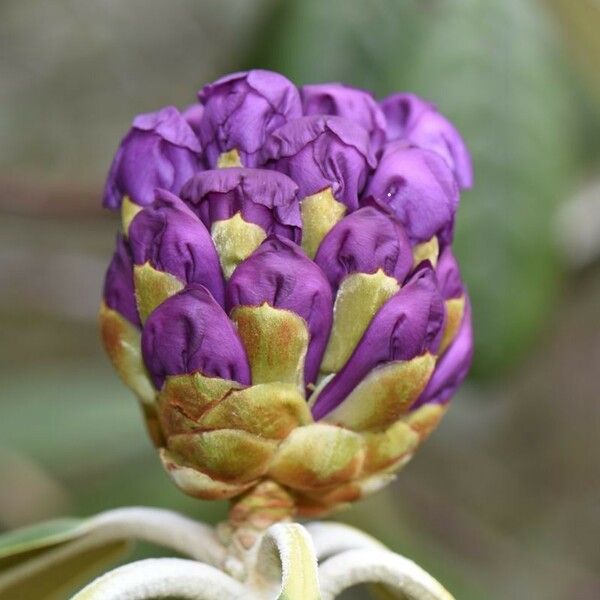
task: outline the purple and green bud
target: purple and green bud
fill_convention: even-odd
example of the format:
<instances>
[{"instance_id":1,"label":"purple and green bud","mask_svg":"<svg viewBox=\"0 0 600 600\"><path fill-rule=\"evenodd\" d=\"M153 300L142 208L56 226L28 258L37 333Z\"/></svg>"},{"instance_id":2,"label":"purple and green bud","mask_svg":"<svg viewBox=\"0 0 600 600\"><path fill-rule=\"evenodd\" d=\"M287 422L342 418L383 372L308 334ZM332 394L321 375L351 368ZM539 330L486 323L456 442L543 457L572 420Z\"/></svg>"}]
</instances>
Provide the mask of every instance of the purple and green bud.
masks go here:
<instances>
[{"instance_id":1,"label":"purple and green bud","mask_svg":"<svg viewBox=\"0 0 600 600\"><path fill-rule=\"evenodd\" d=\"M138 290L138 303L147 299L152 300L152 305L157 305L169 295L168 290L173 285L181 289L189 284L200 284L207 288L218 303L222 305L224 298L224 284L218 256L209 233L204 225L192 211L176 196L165 190L158 189L155 201L137 214L132 221L128 230L128 238L134 261L136 288L141 284L153 289ZM148 298L153 294L159 294L156 299Z\"/></svg>"},{"instance_id":2,"label":"purple and green bud","mask_svg":"<svg viewBox=\"0 0 600 600\"><path fill-rule=\"evenodd\" d=\"M227 285L226 294L226 305L229 312L240 306L260 306L265 303L274 308L292 311L304 320L308 328L309 338L304 370L305 384L310 384L315 382L331 326L333 314L333 300L330 286L323 272L296 244L277 236L272 236L266 240L249 258L237 267Z\"/></svg>"},{"instance_id":3,"label":"purple and green bud","mask_svg":"<svg viewBox=\"0 0 600 600\"><path fill-rule=\"evenodd\" d=\"M250 384L250 373L245 351L234 326L222 308L206 288L197 284L190 284L182 291L170 297L151 313L143 328L141 345L144 361L158 390L160 390L167 376L189 374L198 372L206 376L235 381L245 385Z\"/></svg>"},{"instance_id":4,"label":"purple and green bud","mask_svg":"<svg viewBox=\"0 0 600 600\"><path fill-rule=\"evenodd\" d=\"M361 126L345 118L332 116L308 116L292 120L272 133L263 148L263 154L267 167L284 173L297 183L301 200L330 188L335 199L351 211L357 209L359 196L366 182L370 169L374 168L376 163L373 151L370 145L368 132Z\"/></svg>"},{"instance_id":5,"label":"purple and green bud","mask_svg":"<svg viewBox=\"0 0 600 600\"><path fill-rule=\"evenodd\" d=\"M314 260L328 278L335 291L345 277L354 273L364 273L371 274L381 270L401 284L412 269L413 259L410 242L402 225L397 219L372 206L366 206L349 215L336 224L325 237L320 245Z\"/></svg>"},{"instance_id":6,"label":"purple and green bud","mask_svg":"<svg viewBox=\"0 0 600 600\"><path fill-rule=\"evenodd\" d=\"M464 143L452 125L430 105L411 95L394 95L378 104L368 92L336 84L307 85L299 90L283 76L265 70L230 75L202 89L199 102L180 113L172 107L138 118L116 154L106 187L105 205L122 209L123 230L106 276L100 319L105 348L121 377L140 399L151 434L171 479L188 494L207 499L236 497L264 481L276 482L293 498L300 515L319 515L355 500L387 483L440 421L450 399L469 371L473 347L470 303L451 247L460 187L471 183L470 162Z\"/></svg>"},{"instance_id":7,"label":"purple and green bud","mask_svg":"<svg viewBox=\"0 0 600 600\"><path fill-rule=\"evenodd\" d=\"M340 405L344 400L368 373L380 365L397 361L408 361L427 352L435 353L439 345L444 318L444 306L432 269L421 269L406 286L386 302L376 314L351 356L344 366L320 392L312 409L314 419L320 419Z\"/></svg>"},{"instance_id":8,"label":"purple and green bud","mask_svg":"<svg viewBox=\"0 0 600 600\"><path fill-rule=\"evenodd\" d=\"M299 204L297 196L298 187L292 179L278 172L259 169L237 168L233 168L209 170L198 173L187 182L182 192L182 196L210 231L215 222L228 220L239 213L244 221L256 224L264 230L266 235L275 234L283 236L296 242L300 241L302 226Z\"/></svg>"}]
</instances>

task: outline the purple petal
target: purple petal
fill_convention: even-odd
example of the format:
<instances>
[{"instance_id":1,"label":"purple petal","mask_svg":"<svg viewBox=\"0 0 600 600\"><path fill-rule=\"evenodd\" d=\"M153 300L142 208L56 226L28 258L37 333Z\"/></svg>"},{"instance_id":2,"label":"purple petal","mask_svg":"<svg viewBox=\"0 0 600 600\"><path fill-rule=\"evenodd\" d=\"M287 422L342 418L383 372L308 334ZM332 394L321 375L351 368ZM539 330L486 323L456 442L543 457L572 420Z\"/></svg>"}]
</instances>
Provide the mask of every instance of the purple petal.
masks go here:
<instances>
[{"instance_id":1,"label":"purple petal","mask_svg":"<svg viewBox=\"0 0 600 600\"><path fill-rule=\"evenodd\" d=\"M142 334L142 352L144 361L157 388L161 389L166 376L199 372L205 375L238 381L244 385L250 385L250 371L245 351L234 326L221 307L206 288L200 285L193 284L164 301L150 315L144 326Z\"/></svg>"},{"instance_id":2,"label":"purple petal","mask_svg":"<svg viewBox=\"0 0 600 600\"><path fill-rule=\"evenodd\" d=\"M370 180L365 192L365 196L371 195L391 208L404 226L412 242L417 243L427 241L434 235L438 235L442 243L451 242L455 215L459 199L459 191L455 180L445 161L436 153L407 145L403 142L396 142L386 146L378 167Z\"/></svg>"},{"instance_id":3,"label":"purple petal","mask_svg":"<svg viewBox=\"0 0 600 600\"><path fill-rule=\"evenodd\" d=\"M330 285L322 272L303 252L296 244L278 236L272 236L266 239L253 254L236 268L226 287L226 305L229 312L237 306L259 306L265 302L274 307L293 311L307 322L310 338L305 365L305 380L307 384L315 381L331 328L333 300Z\"/></svg>"},{"instance_id":4,"label":"purple petal","mask_svg":"<svg viewBox=\"0 0 600 600\"><path fill-rule=\"evenodd\" d=\"M330 115L344 117L362 126L369 134L371 143L374 151L380 150L386 138L386 117L370 92L337 83L322 84L304 85L300 91L305 115Z\"/></svg>"},{"instance_id":5,"label":"purple petal","mask_svg":"<svg viewBox=\"0 0 600 600\"><path fill-rule=\"evenodd\" d=\"M270 133L291 119L301 116L302 112L299 92L291 82L280 74L263 70L252 70L247 72L235 73L222 78L204 87L199 94L200 101L204 104L205 110L200 126L200 137L204 150L205 162L209 168L214 168L221 153L234 149L238 151L244 166L253 167L258 165L258 153Z\"/></svg>"},{"instance_id":6,"label":"purple petal","mask_svg":"<svg viewBox=\"0 0 600 600\"><path fill-rule=\"evenodd\" d=\"M358 196L365 184L370 168L374 168L376 163L370 148L369 134L363 127L341 117L323 116L308 116L291 121L273 132L264 147L264 157L268 161L266 166L282 172L291 177L299 185L299 197L303 198L331 187L334 197L352 210L358 209Z\"/></svg>"},{"instance_id":7,"label":"purple petal","mask_svg":"<svg viewBox=\"0 0 600 600\"><path fill-rule=\"evenodd\" d=\"M415 409L427 403L443 404L449 401L464 380L471 366L473 354L473 339L470 301L466 300L465 313L459 330L455 338L438 362L431 378L422 394L411 409Z\"/></svg>"},{"instance_id":8,"label":"purple petal","mask_svg":"<svg viewBox=\"0 0 600 600\"><path fill-rule=\"evenodd\" d=\"M443 301L438 291L436 279L431 268L421 268L400 291L384 304L375 316L347 363L321 391L312 410L315 420L322 418L341 403L346 397L371 370L379 365L393 361L409 360L429 350L434 350L439 343L444 319L444 308Z\"/></svg>"},{"instance_id":9,"label":"purple petal","mask_svg":"<svg viewBox=\"0 0 600 600\"><path fill-rule=\"evenodd\" d=\"M123 196L128 195L134 203L144 206L150 204L154 199L154 189L160 187L178 194L183 185L199 168L199 160L200 144L190 126L175 107L166 107L156 112L140 115L134 119L132 127L121 143L112 163L104 190L103 205L114 210L120 206Z\"/></svg>"},{"instance_id":10,"label":"purple petal","mask_svg":"<svg viewBox=\"0 0 600 600\"><path fill-rule=\"evenodd\" d=\"M198 138L200 134L200 125L204 112L204 107L199 103L194 103L186 108L183 112L182 115L196 135Z\"/></svg>"},{"instance_id":11,"label":"purple petal","mask_svg":"<svg viewBox=\"0 0 600 600\"><path fill-rule=\"evenodd\" d=\"M413 94L399 93L388 97L380 103L387 120L387 141L394 141L400 139L405 139L422 148L436 152L444 158L454 173L461 188L470 188L473 183L473 171L471 157L466 145L458 130L448 119L438 112L436 106Z\"/></svg>"},{"instance_id":12,"label":"purple petal","mask_svg":"<svg viewBox=\"0 0 600 600\"><path fill-rule=\"evenodd\" d=\"M314 260L326 275L335 290L346 275L357 272L366 273L373 273L381 268L387 275L395 277L401 284L412 268L413 260L411 246L403 227L397 219L371 206L367 206L349 215L336 224L321 242Z\"/></svg>"},{"instance_id":13,"label":"purple petal","mask_svg":"<svg viewBox=\"0 0 600 600\"><path fill-rule=\"evenodd\" d=\"M223 305L224 291L224 283L218 256L211 237L204 225L192 211L176 196L165 190L158 189L155 202L138 213L130 225L128 235L135 264L141 265L149 261L152 267L160 271L170 273L186 284L197 283L205 286L219 303Z\"/></svg>"},{"instance_id":14,"label":"purple petal","mask_svg":"<svg viewBox=\"0 0 600 600\"><path fill-rule=\"evenodd\" d=\"M302 224L297 194L298 187L289 177L275 171L243 168L226 168L199 172L184 187L182 194L183 199L190 204L209 230L215 221L229 219L239 211L244 220L261 226L268 234L275 233L299 242Z\"/></svg>"},{"instance_id":15,"label":"purple petal","mask_svg":"<svg viewBox=\"0 0 600 600\"><path fill-rule=\"evenodd\" d=\"M461 296L464 292L464 286L461 277L459 268L450 246L446 246L441 253L436 268L436 274L441 293L444 299L457 298Z\"/></svg>"},{"instance_id":16,"label":"purple petal","mask_svg":"<svg viewBox=\"0 0 600 600\"><path fill-rule=\"evenodd\" d=\"M133 269L133 263L129 248L123 236L119 234L117 238L116 250L107 270L104 283L103 296L106 305L119 313L134 325L139 328L141 324L137 309L134 290Z\"/></svg>"}]
</instances>

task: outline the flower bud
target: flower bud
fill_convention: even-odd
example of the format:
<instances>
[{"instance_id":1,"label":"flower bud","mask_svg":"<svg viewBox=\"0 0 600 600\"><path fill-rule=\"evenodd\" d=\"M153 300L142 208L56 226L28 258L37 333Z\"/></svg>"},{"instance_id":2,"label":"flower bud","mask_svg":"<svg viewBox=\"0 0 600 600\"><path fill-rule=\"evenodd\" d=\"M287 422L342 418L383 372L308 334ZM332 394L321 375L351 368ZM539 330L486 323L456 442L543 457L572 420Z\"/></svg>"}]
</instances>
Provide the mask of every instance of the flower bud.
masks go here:
<instances>
[{"instance_id":1,"label":"flower bud","mask_svg":"<svg viewBox=\"0 0 600 600\"><path fill-rule=\"evenodd\" d=\"M297 242L300 240L302 223L297 195L297 185L289 178L278 172L259 169L233 168L204 171L197 174L183 187L182 196L211 232L219 253L225 275L229 277L237 265L251 254L268 235L277 234Z\"/></svg>"},{"instance_id":2,"label":"flower bud","mask_svg":"<svg viewBox=\"0 0 600 600\"><path fill-rule=\"evenodd\" d=\"M312 408L314 419L322 418L338 406L370 371L379 365L396 361L408 361L426 352L436 351L440 340L444 318L444 311L442 299L437 288L435 277L431 269L422 269L414 275L410 282L382 306L376 314L350 358L343 367L319 393Z\"/></svg>"},{"instance_id":3,"label":"flower bud","mask_svg":"<svg viewBox=\"0 0 600 600\"><path fill-rule=\"evenodd\" d=\"M337 289L344 278L352 273L374 273L380 269L386 274L402 283L412 268L413 259L410 243L404 229L398 220L374 207L364 207L351 214L335 225L320 245L314 260L328 278L333 288Z\"/></svg>"},{"instance_id":4,"label":"flower bud","mask_svg":"<svg viewBox=\"0 0 600 600\"><path fill-rule=\"evenodd\" d=\"M156 200L136 215L129 228L128 237L133 254L136 292L139 311L144 321L154 308L172 294L182 289L187 284L196 283L205 286L218 303L223 304L224 292L224 284L218 257L210 235L201 221L178 197L160 188L156 193Z\"/></svg>"},{"instance_id":5,"label":"flower bud","mask_svg":"<svg viewBox=\"0 0 600 600\"><path fill-rule=\"evenodd\" d=\"M382 147L386 139L386 119L382 110L369 92L338 83L305 85L300 90L305 115L330 115L343 117L360 125L369 133L372 148L376 152Z\"/></svg>"},{"instance_id":6,"label":"flower bud","mask_svg":"<svg viewBox=\"0 0 600 600\"><path fill-rule=\"evenodd\" d=\"M327 276L333 289L337 292L334 309L334 323L321 368L324 373L335 372L341 369L352 353L376 313L387 300L397 292L412 268L413 259L411 246L403 227L396 218L372 206L367 206L351 214L337 223L325 237L315 257L315 262Z\"/></svg>"},{"instance_id":7,"label":"flower bud","mask_svg":"<svg viewBox=\"0 0 600 600\"><path fill-rule=\"evenodd\" d=\"M439 422L451 397L469 370L472 352L471 309L451 245L460 186L470 183L470 164L464 144L450 123L431 106L410 95L394 95L378 106L369 93L339 84L307 85L300 90L281 75L262 70L225 76L199 92L200 102L180 113L171 108L137 118L117 154L107 183L106 206L120 207L123 232L107 274L100 317L104 345L122 379L140 399L151 436L170 478L187 494L206 499L246 497L245 511L252 506L260 487L279 490L300 515L317 516L365 496L387 484Z\"/></svg>"},{"instance_id":8,"label":"flower bud","mask_svg":"<svg viewBox=\"0 0 600 600\"><path fill-rule=\"evenodd\" d=\"M387 120L387 140L391 142L402 139L407 140L418 147L436 152L445 160L455 176L460 188L471 188L473 181L472 164L470 154L462 137L453 124L437 110L436 106L413 94L404 93L390 95L380 103Z\"/></svg>"},{"instance_id":9,"label":"flower bud","mask_svg":"<svg viewBox=\"0 0 600 600\"><path fill-rule=\"evenodd\" d=\"M231 74L204 87L199 93L199 98L204 106L204 114L199 126L200 138L204 151L204 158L207 168L217 167L222 154L234 151L239 161L238 166L254 167L260 165L260 151L268 135L289 120L301 116L302 112L300 97L297 88L288 80L280 74L264 70L252 70L247 72Z\"/></svg>"},{"instance_id":10,"label":"flower bud","mask_svg":"<svg viewBox=\"0 0 600 600\"><path fill-rule=\"evenodd\" d=\"M370 145L368 132L363 128L344 118L327 116L311 116L294 120L275 131L266 142L263 155L267 161L266 166L284 173L298 183L303 225L302 246L310 257L314 256L321 241L334 224L342 218L346 212L358 209L358 197L365 184L369 170L375 166L375 159Z\"/></svg>"},{"instance_id":11,"label":"flower bud","mask_svg":"<svg viewBox=\"0 0 600 600\"><path fill-rule=\"evenodd\" d=\"M293 243L278 236L271 236L246 260L237 267L227 285L226 292L226 305L229 312L239 307L258 307L266 303L269 307L286 310L296 314L306 323L309 338L304 368L304 380L306 384L315 382L321 360L330 331L332 319L332 296L330 287L321 270ZM287 344L289 340L281 339L271 341Z\"/></svg>"},{"instance_id":12,"label":"flower bud","mask_svg":"<svg viewBox=\"0 0 600 600\"><path fill-rule=\"evenodd\" d=\"M221 307L206 288L197 284L192 284L166 300L153 311L144 325L142 336L142 355L156 388L160 390L167 376L172 375L190 374L198 372L206 376L236 381L246 385L250 383L250 373L245 351L234 326Z\"/></svg>"},{"instance_id":13,"label":"flower bud","mask_svg":"<svg viewBox=\"0 0 600 600\"><path fill-rule=\"evenodd\" d=\"M452 240L455 213L459 202L459 191L455 180L444 159L435 153L430 151L408 146L402 141L387 145L378 166L365 190L365 196L372 196L390 207L404 226L412 243L427 242L436 234L444 244Z\"/></svg>"},{"instance_id":14,"label":"flower bud","mask_svg":"<svg viewBox=\"0 0 600 600\"><path fill-rule=\"evenodd\" d=\"M155 188L163 188L177 194L183 185L199 167L200 144L190 126L175 107L166 107L156 112L139 115L134 120L131 129L123 139L112 163L104 190L103 205L108 208L115 209L120 207L124 196L128 197L136 204L144 206L153 202Z\"/></svg>"}]
</instances>

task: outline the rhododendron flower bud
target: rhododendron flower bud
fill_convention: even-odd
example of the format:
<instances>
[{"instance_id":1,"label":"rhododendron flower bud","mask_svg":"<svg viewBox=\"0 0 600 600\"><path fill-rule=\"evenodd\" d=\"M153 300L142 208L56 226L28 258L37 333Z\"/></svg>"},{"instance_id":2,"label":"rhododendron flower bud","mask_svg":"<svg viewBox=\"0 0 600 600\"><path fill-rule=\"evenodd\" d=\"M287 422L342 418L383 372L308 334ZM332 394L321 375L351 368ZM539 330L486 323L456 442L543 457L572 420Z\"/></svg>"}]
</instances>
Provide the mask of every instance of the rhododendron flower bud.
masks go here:
<instances>
[{"instance_id":1,"label":"rhododendron flower bud","mask_svg":"<svg viewBox=\"0 0 600 600\"><path fill-rule=\"evenodd\" d=\"M437 110L436 106L413 94L407 93L398 93L388 97L381 102L381 107L387 119L387 140L392 141L400 139L408 140L413 144L422 148L433 151L443 157L453 172L461 188L470 188L473 183L472 161L469 152L463 139L454 125Z\"/></svg>"},{"instance_id":2,"label":"rhododendron flower bud","mask_svg":"<svg viewBox=\"0 0 600 600\"><path fill-rule=\"evenodd\" d=\"M459 200L459 191L451 171L443 158L431 151L408 146L403 142L393 142L386 147L379 163L366 188L366 194L374 197L391 208L403 224L412 242L425 242L435 235L444 241L451 241L453 232L455 214Z\"/></svg>"},{"instance_id":3,"label":"rhododendron flower bud","mask_svg":"<svg viewBox=\"0 0 600 600\"><path fill-rule=\"evenodd\" d=\"M199 93L199 99L204 107L203 117L199 125L199 135L204 151L204 162L209 169L219 166L219 159L228 166L235 164L239 166L254 167L260 163L260 153L268 135L289 120L301 116L302 112L300 96L296 87L282 75L264 70L254 70L247 72L237 73L226 76L204 87Z\"/></svg>"},{"instance_id":4,"label":"rhododendron flower bud","mask_svg":"<svg viewBox=\"0 0 600 600\"><path fill-rule=\"evenodd\" d=\"M369 133L372 147L374 151L378 151L386 140L386 117L382 110L369 92L337 83L304 85L301 89L301 93L304 113L308 115L331 115L343 117L360 125Z\"/></svg>"},{"instance_id":5,"label":"rhododendron flower bud","mask_svg":"<svg viewBox=\"0 0 600 600\"><path fill-rule=\"evenodd\" d=\"M378 106L369 93L334 83L297 88L281 75L262 70L230 75L202 89L200 101L182 114L170 108L137 119L118 152L109 176L110 206L117 207L126 193L116 251L107 273L100 317L104 346L121 377L140 399L151 437L172 480L186 493L204 499L235 498L261 484L282 488L301 515L320 515L358 499L388 483L442 418L450 399L468 372L472 354L471 306L452 249L453 228L459 201L459 179L464 185L467 171L458 157L459 138L447 138L451 125L428 105L411 99L399 103L392 97Z\"/></svg>"},{"instance_id":6,"label":"rhododendron flower bud","mask_svg":"<svg viewBox=\"0 0 600 600\"><path fill-rule=\"evenodd\" d=\"M167 107L155 112L141 115L134 119L131 129L122 142L113 160L105 187L103 203L105 207L115 209L120 207L124 197L141 206L149 205L154 199L154 189L159 187L178 194L182 186L199 168L200 143L190 126L175 107Z\"/></svg>"}]
</instances>

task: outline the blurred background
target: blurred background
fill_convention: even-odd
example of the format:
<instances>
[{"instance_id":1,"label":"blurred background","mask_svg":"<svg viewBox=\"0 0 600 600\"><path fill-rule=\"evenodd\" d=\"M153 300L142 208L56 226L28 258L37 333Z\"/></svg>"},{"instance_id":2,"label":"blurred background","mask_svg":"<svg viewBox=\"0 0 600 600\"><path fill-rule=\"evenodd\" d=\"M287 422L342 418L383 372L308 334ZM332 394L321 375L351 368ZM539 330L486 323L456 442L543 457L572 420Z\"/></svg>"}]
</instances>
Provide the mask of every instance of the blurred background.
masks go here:
<instances>
[{"instance_id":1,"label":"blurred background","mask_svg":"<svg viewBox=\"0 0 600 600\"><path fill-rule=\"evenodd\" d=\"M257 66L281 71L297 83L337 80L372 89L378 96L409 89L432 100L459 125L475 158L476 188L463 195L456 238L457 252L473 299L477 349L473 373L440 428L390 488L339 515L340 520L361 527L427 568L460 599L542 598L549 600L600 598L600 488L598 439L600 414L600 1L591 0L173 0L82 1L0 0L0 442L0 531L65 514L86 515L119 505L144 504L168 507L213 523L226 516L226 503L204 503L184 497L169 483L146 436L134 399L118 380L101 349L96 322L103 273L112 251L117 220L100 209L101 188L111 157L134 115L168 104L188 105L201 85L226 72ZM156 549L140 545L137 556L157 553ZM366 592L357 590L347 597L364 598Z\"/></svg>"}]
</instances>

